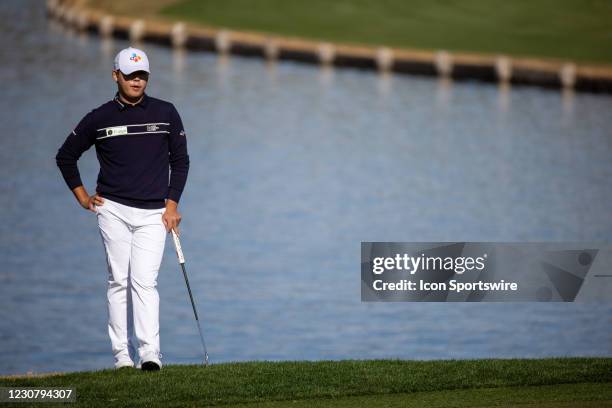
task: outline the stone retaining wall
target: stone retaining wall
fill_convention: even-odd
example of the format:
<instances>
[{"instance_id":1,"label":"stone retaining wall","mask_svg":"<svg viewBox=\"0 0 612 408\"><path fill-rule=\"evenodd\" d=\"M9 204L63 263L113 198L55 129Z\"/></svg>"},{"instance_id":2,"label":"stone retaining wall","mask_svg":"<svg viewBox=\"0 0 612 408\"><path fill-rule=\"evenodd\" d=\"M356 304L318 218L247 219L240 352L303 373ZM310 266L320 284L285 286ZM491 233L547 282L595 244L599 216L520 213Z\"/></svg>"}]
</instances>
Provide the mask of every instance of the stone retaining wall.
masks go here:
<instances>
[{"instance_id":1,"label":"stone retaining wall","mask_svg":"<svg viewBox=\"0 0 612 408\"><path fill-rule=\"evenodd\" d=\"M518 58L471 53L456 53L444 50L430 51L397 48L347 45L241 31L200 27L180 22L171 23L161 20L144 20L123 16L113 16L99 10L86 8L80 0L47 0L47 15L76 30L95 32L102 36L128 39L134 42L149 41L174 47L230 54L262 57L269 60L284 59L296 60L310 63L342 67L354 67L389 72L448 77L455 79L475 79L506 84L527 84L584 91L612 93L612 66L578 64L571 61L531 58Z\"/></svg>"}]
</instances>

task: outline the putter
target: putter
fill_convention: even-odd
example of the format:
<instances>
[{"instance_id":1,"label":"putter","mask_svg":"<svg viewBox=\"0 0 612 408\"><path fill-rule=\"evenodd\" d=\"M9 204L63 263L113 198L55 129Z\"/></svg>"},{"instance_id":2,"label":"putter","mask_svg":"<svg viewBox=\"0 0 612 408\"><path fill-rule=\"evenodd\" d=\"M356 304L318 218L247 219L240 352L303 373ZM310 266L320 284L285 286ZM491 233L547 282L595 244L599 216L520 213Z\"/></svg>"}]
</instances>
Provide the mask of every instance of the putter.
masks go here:
<instances>
[{"instance_id":1,"label":"putter","mask_svg":"<svg viewBox=\"0 0 612 408\"><path fill-rule=\"evenodd\" d=\"M176 251L178 259L182 269L183 274L188 291L195 318L198 328L200 338L203 349L204 355L204 365L207 366L208 364L208 355L198 315L195 304L190 287L186 271L185 264L185 259L183 255L179 238L174 229L171 229L172 233Z\"/></svg>"}]
</instances>

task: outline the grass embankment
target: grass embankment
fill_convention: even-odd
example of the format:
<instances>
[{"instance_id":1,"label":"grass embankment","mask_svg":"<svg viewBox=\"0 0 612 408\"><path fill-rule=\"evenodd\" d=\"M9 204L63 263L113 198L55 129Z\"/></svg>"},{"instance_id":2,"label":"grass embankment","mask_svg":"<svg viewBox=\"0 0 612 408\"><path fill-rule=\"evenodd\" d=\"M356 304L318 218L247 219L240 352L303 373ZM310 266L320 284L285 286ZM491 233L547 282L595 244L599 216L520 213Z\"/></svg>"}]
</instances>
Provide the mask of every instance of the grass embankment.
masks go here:
<instances>
[{"instance_id":1,"label":"grass embankment","mask_svg":"<svg viewBox=\"0 0 612 408\"><path fill-rule=\"evenodd\" d=\"M171 2L167 0L156 0L158 13L163 16L212 26L264 32L344 43L357 43L422 49L482 52L490 54L504 53L509 55L547 57L587 62L612 63L612 49L610 42L612 35L612 2L605 0L540 0L530 1L482 0L451 0L441 1L419 0L343 0L331 2L327 0L294 1L278 0L182 0Z\"/></svg>"},{"instance_id":2,"label":"grass embankment","mask_svg":"<svg viewBox=\"0 0 612 408\"><path fill-rule=\"evenodd\" d=\"M166 366L159 372L143 372L133 369L107 370L42 377L0 378L0 386L77 387L77 406L164 406L206 406L210 405L264 407L353 407L357 406L380 407L458 407L510 406L567 407L612 407L612 358L566 358L568 359L510 360L458 360L446 361L360 360L306 362L258 362L215 364L210 366Z\"/></svg>"}]
</instances>

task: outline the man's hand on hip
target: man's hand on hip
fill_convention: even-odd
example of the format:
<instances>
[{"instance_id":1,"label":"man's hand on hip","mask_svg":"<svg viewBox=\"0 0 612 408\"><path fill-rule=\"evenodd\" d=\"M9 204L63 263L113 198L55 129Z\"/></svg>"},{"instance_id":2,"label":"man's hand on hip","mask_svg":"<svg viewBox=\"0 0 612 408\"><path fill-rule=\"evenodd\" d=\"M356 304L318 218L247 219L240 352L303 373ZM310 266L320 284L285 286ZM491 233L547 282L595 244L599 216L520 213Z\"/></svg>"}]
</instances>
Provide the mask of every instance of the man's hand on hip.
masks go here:
<instances>
[{"instance_id":1,"label":"man's hand on hip","mask_svg":"<svg viewBox=\"0 0 612 408\"><path fill-rule=\"evenodd\" d=\"M82 204L83 207L95 213L97 213L97 208L95 207L102 206L104 202L104 198L100 196L97 193L88 198L88 199L86 203Z\"/></svg>"},{"instance_id":2,"label":"man's hand on hip","mask_svg":"<svg viewBox=\"0 0 612 408\"><path fill-rule=\"evenodd\" d=\"M163 222L168 233L173 229L174 229L178 236L179 232L178 226L181 220L181 216L177 209L178 203L172 200L168 199L166 202L166 206L165 211L162 216Z\"/></svg>"},{"instance_id":3,"label":"man's hand on hip","mask_svg":"<svg viewBox=\"0 0 612 408\"><path fill-rule=\"evenodd\" d=\"M96 193L90 197L83 186L78 186L72 190L75 196L79 203L83 208L91 211L97 213L96 206L100 206L104 204L104 199Z\"/></svg>"}]
</instances>

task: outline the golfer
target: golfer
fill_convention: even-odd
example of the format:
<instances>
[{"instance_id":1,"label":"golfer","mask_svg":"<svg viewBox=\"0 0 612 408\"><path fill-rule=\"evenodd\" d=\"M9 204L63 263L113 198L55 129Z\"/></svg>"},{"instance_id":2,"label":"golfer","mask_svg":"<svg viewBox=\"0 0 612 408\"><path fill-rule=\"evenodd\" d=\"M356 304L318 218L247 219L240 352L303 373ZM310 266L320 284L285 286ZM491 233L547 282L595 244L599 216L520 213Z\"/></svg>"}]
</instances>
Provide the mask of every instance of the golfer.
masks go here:
<instances>
[{"instance_id":1,"label":"golfer","mask_svg":"<svg viewBox=\"0 0 612 408\"><path fill-rule=\"evenodd\" d=\"M158 370L162 368L159 333L159 297L156 286L167 234L173 229L177 232L181 217L177 208L188 175L189 159L185 133L180 116L172 103L148 96L145 92L150 72L147 55L141 50L130 47L119 52L115 58L112 76L117 85L118 91L113 99L86 114L69 135L57 153L56 161L65 181L82 207L95 213L106 255L108 270L108 329L116 368L137 366L144 370ZM96 194L90 196L83 186L77 166L79 157L94 144L100 168L97 180Z\"/></svg>"}]
</instances>

